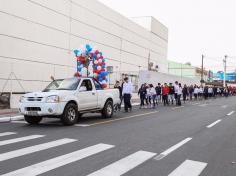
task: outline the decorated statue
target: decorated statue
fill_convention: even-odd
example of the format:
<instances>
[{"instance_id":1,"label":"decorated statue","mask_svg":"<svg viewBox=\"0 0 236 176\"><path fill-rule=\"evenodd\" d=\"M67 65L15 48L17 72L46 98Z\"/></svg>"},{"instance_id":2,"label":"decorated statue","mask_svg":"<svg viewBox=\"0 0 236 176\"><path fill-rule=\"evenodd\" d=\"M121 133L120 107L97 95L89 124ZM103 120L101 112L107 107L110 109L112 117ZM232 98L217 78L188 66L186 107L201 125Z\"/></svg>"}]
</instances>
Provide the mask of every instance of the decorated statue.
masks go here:
<instances>
[{"instance_id":1,"label":"decorated statue","mask_svg":"<svg viewBox=\"0 0 236 176\"><path fill-rule=\"evenodd\" d=\"M87 72L85 73L87 77L91 75L89 71L89 67L91 62L92 62L93 74L92 74L95 79L101 84L103 88L107 88L107 84L108 80L107 77L108 73L106 71L106 62L104 58L103 57L103 53L98 50L91 48L92 47L88 44L85 45L87 46L81 46L79 50L74 50L75 57L77 58L77 72L73 75L77 77L84 76L84 72Z\"/></svg>"}]
</instances>

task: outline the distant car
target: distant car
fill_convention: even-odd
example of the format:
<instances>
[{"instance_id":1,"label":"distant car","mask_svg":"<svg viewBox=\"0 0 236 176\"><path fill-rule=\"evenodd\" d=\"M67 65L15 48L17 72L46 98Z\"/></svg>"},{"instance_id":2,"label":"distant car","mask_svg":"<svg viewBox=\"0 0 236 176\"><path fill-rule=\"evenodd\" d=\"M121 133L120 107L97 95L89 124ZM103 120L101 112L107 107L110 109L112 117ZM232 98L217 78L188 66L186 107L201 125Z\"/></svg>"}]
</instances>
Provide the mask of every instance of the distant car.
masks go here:
<instances>
[{"instance_id":1,"label":"distant car","mask_svg":"<svg viewBox=\"0 0 236 176\"><path fill-rule=\"evenodd\" d=\"M20 98L19 112L24 115L25 121L31 124L39 124L43 117L56 118L60 118L64 125L72 125L76 123L83 113L97 112L101 113L104 118L111 118L116 108L120 102L119 93L119 89L102 89L102 88L99 82L92 78L72 78L70 79L59 79L54 81L47 86L46 89L41 92L35 92L26 94Z\"/></svg>"}]
</instances>

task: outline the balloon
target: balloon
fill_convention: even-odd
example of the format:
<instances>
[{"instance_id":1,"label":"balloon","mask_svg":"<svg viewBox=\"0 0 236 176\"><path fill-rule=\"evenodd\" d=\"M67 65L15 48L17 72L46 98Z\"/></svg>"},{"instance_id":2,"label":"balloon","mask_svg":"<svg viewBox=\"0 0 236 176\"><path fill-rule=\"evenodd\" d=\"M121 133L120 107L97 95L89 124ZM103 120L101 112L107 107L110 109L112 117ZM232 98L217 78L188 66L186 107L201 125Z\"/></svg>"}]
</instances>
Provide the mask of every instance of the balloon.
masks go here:
<instances>
[{"instance_id":1,"label":"balloon","mask_svg":"<svg viewBox=\"0 0 236 176\"><path fill-rule=\"evenodd\" d=\"M103 53L101 52L98 53L102 56Z\"/></svg>"},{"instance_id":2,"label":"balloon","mask_svg":"<svg viewBox=\"0 0 236 176\"><path fill-rule=\"evenodd\" d=\"M74 54L77 55L79 52L79 50L74 50Z\"/></svg>"},{"instance_id":3,"label":"balloon","mask_svg":"<svg viewBox=\"0 0 236 176\"><path fill-rule=\"evenodd\" d=\"M97 58L100 58L102 56L99 54L97 54Z\"/></svg>"},{"instance_id":4,"label":"balloon","mask_svg":"<svg viewBox=\"0 0 236 176\"><path fill-rule=\"evenodd\" d=\"M95 59L94 64L96 64L97 66L98 62L97 59L96 61Z\"/></svg>"},{"instance_id":5,"label":"balloon","mask_svg":"<svg viewBox=\"0 0 236 176\"><path fill-rule=\"evenodd\" d=\"M107 88L107 84L102 84L102 88L104 89Z\"/></svg>"},{"instance_id":6,"label":"balloon","mask_svg":"<svg viewBox=\"0 0 236 176\"><path fill-rule=\"evenodd\" d=\"M78 71L81 72L82 68L81 69L79 66Z\"/></svg>"},{"instance_id":7,"label":"balloon","mask_svg":"<svg viewBox=\"0 0 236 176\"><path fill-rule=\"evenodd\" d=\"M102 69L100 65L99 67L98 65L97 70L101 70Z\"/></svg>"},{"instance_id":8,"label":"balloon","mask_svg":"<svg viewBox=\"0 0 236 176\"><path fill-rule=\"evenodd\" d=\"M93 58L96 58L97 56L98 55L94 53L93 56Z\"/></svg>"},{"instance_id":9,"label":"balloon","mask_svg":"<svg viewBox=\"0 0 236 176\"><path fill-rule=\"evenodd\" d=\"M99 54L99 51L97 50L94 52L97 54Z\"/></svg>"},{"instance_id":10,"label":"balloon","mask_svg":"<svg viewBox=\"0 0 236 176\"><path fill-rule=\"evenodd\" d=\"M107 83L105 79L104 81L103 79L102 84L106 84Z\"/></svg>"},{"instance_id":11,"label":"balloon","mask_svg":"<svg viewBox=\"0 0 236 176\"><path fill-rule=\"evenodd\" d=\"M105 71L105 68L102 68L101 71Z\"/></svg>"},{"instance_id":12,"label":"balloon","mask_svg":"<svg viewBox=\"0 0 236 176\"><path fill-rule=\"evenodd\" d=\"M96 75L99 77L97 78L102 78L102 75L100 74Z\"/></svg>"},{"instance_id":13,"label":"balloon","mask_svg":"<svg viewBox=\"0 0 236 176\"><path fill-rule=\"evenodd\" d=\"M100 66L104 69L105 69L105 65Z\"/></svg>"},{"instance_id":14,"label":"balloon","mask_svg":"<svg viewBox=\"0 0 236 176\"><path fill-rule=\"evenodd\" d=\"M105 62L105 59L103 57L102 62L106 63Z\"/></svg>"},{"instance_id":15,"label":"balloon","mask_svg":"<svg viewBox=\"0 0 236 176\"><path fill-rule=\"evenodd\" d=\"M86 49L89 50L91 48L89 44L86 44Z\"/></svg>"},{"instance_id":16,"label":"balloon","mask_svg":"<svg viewBox=\"0 0 236 176\"><path fill-rule=\"evenodd\" d=\"M102 76L102 79L105 80L106 78L106 76Z\"/></svg>"},{"instance_id":17,"label":"balloon","mask_svg":"<svg viewBox=\"0 0 236 176\"><path fill-rule=\"evenodd\" d=\"M76 72L74 75L74 77L79 77L80 75L80 73Z\"/></svg>"},{"instance_id":18,"label":"balloon","mask_svg":"<svg viewBox=\"0 0 236 176\"><path fill-rule=\"evenodd\" d=\"M97 70L97 74L100 74L101 72L101 70Z\"/></svg>"},{"instance_id":19,"label":"balloon","mask_svg":"<svg viewBox=\"0 0 236 176\"><path fill-rule=\"evenodd\" d=\"M98 62L101 63L102 63L102 59L99 59Z\"/></svg>"},{"instance_id":20,"label":"balloon","mask_svg":"<svg viewBox=\"0 0 236 176\"><path fill-rule=\"evenodd\" d=\"M99 82L102 82L104 80L101 78L99 78Z\"/></svg>"},{"instance_id":21,"label":"balloon","mask_svg":"<svg viewBox=\"0 0 236 176\"><path fill-rule=\"evenodd\" d=\"M78 61L77 64L79 66L82 64Z\"/></svg>"}]
</instances>

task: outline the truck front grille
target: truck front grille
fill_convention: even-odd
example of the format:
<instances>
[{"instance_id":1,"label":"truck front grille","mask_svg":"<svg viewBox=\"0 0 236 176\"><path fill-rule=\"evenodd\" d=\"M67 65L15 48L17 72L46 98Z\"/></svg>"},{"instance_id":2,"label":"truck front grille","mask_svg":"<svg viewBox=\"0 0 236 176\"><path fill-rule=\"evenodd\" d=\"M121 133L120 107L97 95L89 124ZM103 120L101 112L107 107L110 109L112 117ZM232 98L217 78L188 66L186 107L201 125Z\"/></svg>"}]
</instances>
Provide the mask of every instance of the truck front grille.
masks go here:
<instances>
[{"instance_id":1,"label":"truck front grille","mask_svg":"<svg viewBox=\"0 0 236 176\"><path fill-rule=\"evenodd\" d=\"M43 97L28 97L27 100L28 101L32 102L33 101L39 102L42 101Z\"/></svg>"}]
</instances>

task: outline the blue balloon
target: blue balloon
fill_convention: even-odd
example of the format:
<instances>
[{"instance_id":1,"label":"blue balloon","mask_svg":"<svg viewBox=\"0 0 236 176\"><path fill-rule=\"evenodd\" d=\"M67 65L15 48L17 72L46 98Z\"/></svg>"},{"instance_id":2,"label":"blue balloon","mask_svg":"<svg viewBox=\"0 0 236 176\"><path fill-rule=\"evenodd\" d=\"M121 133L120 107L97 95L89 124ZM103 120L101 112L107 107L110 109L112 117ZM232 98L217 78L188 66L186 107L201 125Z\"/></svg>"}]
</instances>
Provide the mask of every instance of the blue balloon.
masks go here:
<instances>
[{"instance_id":1,"label":"blue balloon","mask_svg":"<svg viewBox=\"0 0 236 176\"><path fill-rule=\"evenodd\" d=\"M105 59L103 57L102 62L105 62Z\"/></svg>"},{"instance_id":2,"label":"blue balloon","mask_svg":"<svg viewBox=\"0 0 236 176\"><path fill-rule=\"evenodd\" d=\"M77 63L79 67L81 64L80 62Z\"/></svg>"},{"instance_id":3,"label":"blue balloon","mask_svg":"<svg viewBox=\"0 0 236 176\"><path fill-rule=\"evenodd\" d=\"M105 65L100 66L103 68L105 68Z\"/></svg>"},{"instance_id":4,"label":"blue balloon","mask_svg":"<svg viewBox=\"0 0 236 176\"><path fill-rule=\"evenodd\" d=\"M79 50L74 50L74 54L77 55L79 52Z\"/></svg>"},{"instance_id":5,"label":"blue balloon","mask_svg":"<svg viewBox=\"0 0 236 176\"><path fill-rule=\"evenodd\" d=\"M97 58L97 54L94 53L93 56L93 58Z\"/></svg>"},{"instance_id":6,"label":"blue balloon","mask_svg":"<svg viewBox=\"0 0 236 176\"><path fill-rule=\"evenodd\" d=\"M78 72L81 72L82 68L79 67L78 70Z\"/></svg>"},{"instance_id":7,"label":"blue balloon","mask_svg":"<svg viewBox=\"0 0 236 176\"><path fill-rule=\"evenodd\" d=\"M97 69L97 66L95 64L93 68L96 69Z\"/></svg>"},{"instance_id":8,"label":"blue balloon","mask_svg":"<svg viewBox=\"0 0 236 176\"><path fill-rule=\"evenodd\" d=\"M88 51L91 47L89 44L86 44L86 48Z\"/></svg>"},{"instance_id":9,"label":"blue balloon","mask_svg":"<svg viewBox=\"0 0 236 176\"><path fill-rule=\"evenodd\" d=\"M106 77L106 82L108 82L108 79Z\"/></svg>"},{"instance_id":10,"label":"blue balloon","mask_svg":"<svg viewBox=\"0 0 236 176\"><path fill-rule=\"evenodd\" d=\"M104 80L101 78L99 78L99 82L102 82Z\"/></svg>"},{"instance_id":11,"label":"blue balloon","mask_svg":"<svg viewBox=\"0 0 236 176\"><path fill-rule=\"evenodd\" d=\"M98 78L101 78L103 76L100 74L98 74Z\"/></svg>"}]
</instances>

